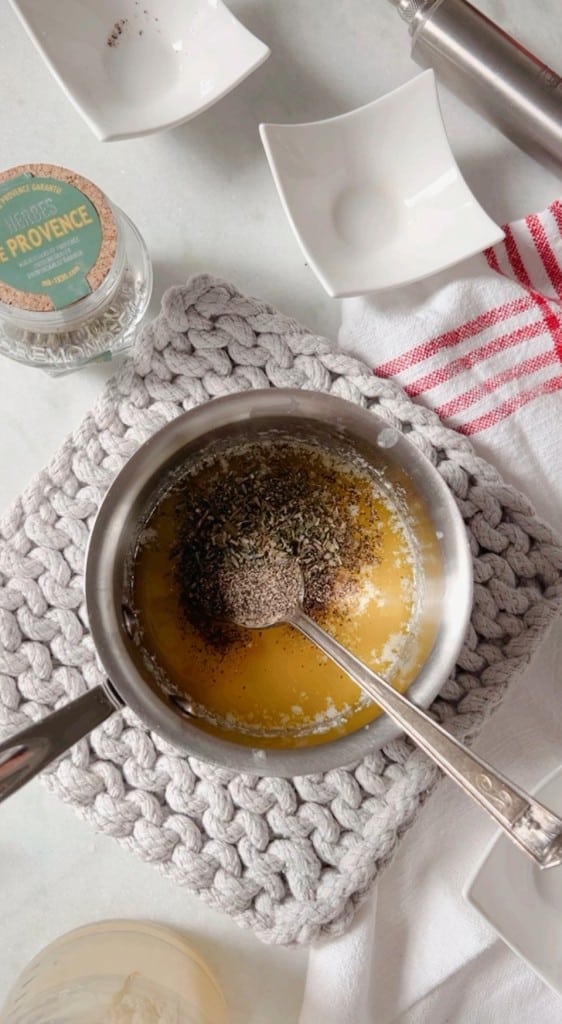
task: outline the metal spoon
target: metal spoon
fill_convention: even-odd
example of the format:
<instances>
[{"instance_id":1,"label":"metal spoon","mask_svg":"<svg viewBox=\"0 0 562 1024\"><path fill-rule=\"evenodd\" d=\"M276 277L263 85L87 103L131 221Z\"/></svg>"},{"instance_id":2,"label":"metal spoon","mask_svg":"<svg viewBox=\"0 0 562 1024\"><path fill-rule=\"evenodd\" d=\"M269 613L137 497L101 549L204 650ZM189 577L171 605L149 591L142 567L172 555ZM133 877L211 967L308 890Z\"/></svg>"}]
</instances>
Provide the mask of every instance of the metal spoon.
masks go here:
<instances>
[{"instance_id":1,"label":"metal spoon","mask_svg":"<svg viewBox=\"0 0 562 1024\"><path fill-rule=\"evenodd\" d=\"M284 558L275 562L229 570L223 590L228 618L240 626L252 629L261 629L284 623L292 625L316 645L395 721L414 742L497 822L510 838L543 869L562 863L562 819L531 797L447 732L425 712L414 705L374 671L369 668L314 621L303 611L304 583L297 559Z\"/></svg>"}]
</instances>

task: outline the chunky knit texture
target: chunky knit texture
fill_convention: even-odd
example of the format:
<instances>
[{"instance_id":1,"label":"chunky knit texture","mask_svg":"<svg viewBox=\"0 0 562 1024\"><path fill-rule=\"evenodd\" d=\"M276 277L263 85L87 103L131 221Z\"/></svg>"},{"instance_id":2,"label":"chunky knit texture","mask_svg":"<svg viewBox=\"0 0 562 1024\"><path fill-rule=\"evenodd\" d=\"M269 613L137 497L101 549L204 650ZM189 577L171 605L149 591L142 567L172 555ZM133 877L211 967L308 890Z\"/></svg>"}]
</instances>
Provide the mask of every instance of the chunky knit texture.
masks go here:
<instances>
[{"instance_id":1,"label":"chunky knit texture","mask_svg":"<svg viewBox=\"0 0 562 1024\"><path fill-rule=\"evenodd\" d=\"M527 499L503 483L494 469L477 456L467 440L443 426L433 413L413 403L396 384L376 378L365 365L341 353L265 303L243 296L228 284L202 275L164 294L161 314L139 333L133 359L107 385L95 407L3 519L0 531L0 727L4 736L31 724L103 680L85 618L83 584L84 551L95 513L112 479L141 442L179 413L216 396L254 387L296 387L327 391L375 410L428 456L450 488L465 520L474 558L475 593L471 625L455 669L431 709L461 739L470 740L505 692L506 685L523 667L560 606L562 595L562 546L549 528L537 519ZM112 835L145 860L156 863L168 876L271 943L305 943L344 929L436 781L438 770L408 741L400 738L352 766L290 780L242 775L179 754L127 711L118 714L73 748L44 778L48 786L103 832Z\"/></svg>"}]
</instances>

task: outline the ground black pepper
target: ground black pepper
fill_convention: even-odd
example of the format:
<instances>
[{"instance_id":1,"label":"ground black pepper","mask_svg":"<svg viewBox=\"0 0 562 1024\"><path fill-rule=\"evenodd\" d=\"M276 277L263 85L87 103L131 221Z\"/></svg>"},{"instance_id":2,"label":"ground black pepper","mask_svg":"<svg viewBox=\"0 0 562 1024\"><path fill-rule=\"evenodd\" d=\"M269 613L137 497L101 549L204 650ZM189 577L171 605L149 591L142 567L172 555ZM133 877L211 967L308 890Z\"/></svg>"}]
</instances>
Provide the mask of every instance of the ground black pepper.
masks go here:
<instances>
[{"instance_id":1,"label":"ground black pepper","mask_svg":"<svg viewBox=\"0 0 562 1024\"><path fill-rule=\"evenodd\" d=\"M218 583L221 599L228 619L241 626L252 629L267 627L284 621L302 602L304 594L304 583L302 573L296 559L285 556L255 560L219 572Z\"/></svg>"},{"instance_id":2,"label":"ground black pepper","mask_svg":"<svg viewBox=\"0 0 562 1024\"><path fill-rule=\"evenodd\" d=\"M113 27L107 38L107 46L113 48L117 46L120 38L127 23L128 19L122 18L115 22Z\"/></svg>"}]
</instances>

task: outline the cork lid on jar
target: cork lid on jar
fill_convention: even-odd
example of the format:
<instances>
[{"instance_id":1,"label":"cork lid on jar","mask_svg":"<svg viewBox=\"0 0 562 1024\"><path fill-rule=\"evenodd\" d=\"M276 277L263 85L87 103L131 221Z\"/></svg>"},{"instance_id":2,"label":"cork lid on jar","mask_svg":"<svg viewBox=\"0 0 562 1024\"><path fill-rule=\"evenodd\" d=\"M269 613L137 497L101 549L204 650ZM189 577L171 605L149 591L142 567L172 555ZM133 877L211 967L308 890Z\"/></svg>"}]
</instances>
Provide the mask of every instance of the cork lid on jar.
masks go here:
<instances>
[{"instance_id":1,"label":"cork lid on jar","mask_svg":"<svg viewBox=\"0 0 562 1024\"><path fill-rule=\"evenodd\" d=\"M20 165L0 173L0 302L16 309L46 313L65 308L98 290L104 283L116 257L118 238L117 224L109 202L101 190L89 180L76 172L55 165L39 163Z\"/></svg>"}]
</instances>

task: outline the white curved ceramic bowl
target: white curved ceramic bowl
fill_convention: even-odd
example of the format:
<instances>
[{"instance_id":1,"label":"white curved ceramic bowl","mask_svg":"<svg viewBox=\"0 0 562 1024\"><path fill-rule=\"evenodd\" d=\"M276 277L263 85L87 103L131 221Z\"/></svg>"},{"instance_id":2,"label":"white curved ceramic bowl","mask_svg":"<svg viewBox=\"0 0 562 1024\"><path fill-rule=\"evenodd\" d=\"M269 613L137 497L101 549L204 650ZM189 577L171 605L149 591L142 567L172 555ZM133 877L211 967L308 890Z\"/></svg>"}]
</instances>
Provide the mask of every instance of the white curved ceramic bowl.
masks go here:
<instances>
[{"instance_id":1,"label":"white curved ceramic bowl","mask_svg":"<svg viewBox=\"0 0 562 1024\"><path fill-rule=\"evenodd\" d=\"M198 115L230 91L269 57L269 49L243 26L220 0L120 0L119 5L112 0L9 0L56 79L98 139L107 141L142 135L173 127Z\"/></svg>"},{"instance_id":2,"label":"white curved ceramic bowl","mask_svg":"<svg viewBox=\"0 0 562 1024\"><path fill-rule=\"evenodd\" d=\"M434 274L502 240L503 232L485 213L465 183L449 145L441 115L433 72L428 70L386 96L348 113L324 121L292 125L261 124L260 134L285 211L306 258L329 295L343 297L392 288Z\"/></svg>"}]
</instances>

